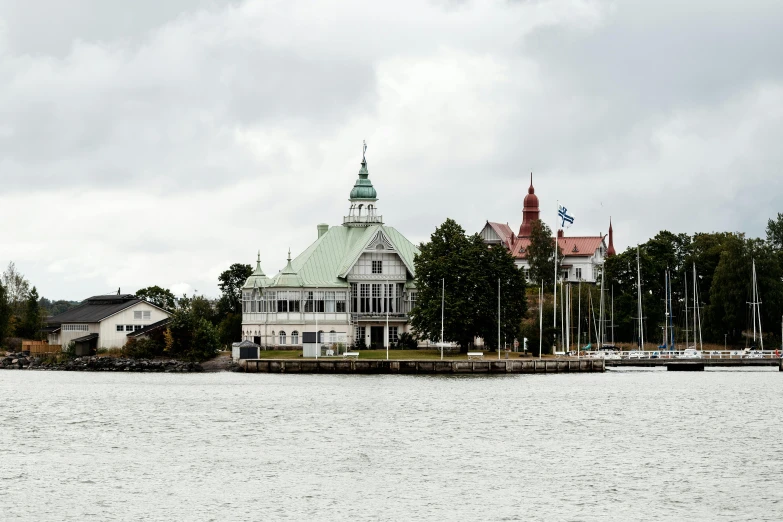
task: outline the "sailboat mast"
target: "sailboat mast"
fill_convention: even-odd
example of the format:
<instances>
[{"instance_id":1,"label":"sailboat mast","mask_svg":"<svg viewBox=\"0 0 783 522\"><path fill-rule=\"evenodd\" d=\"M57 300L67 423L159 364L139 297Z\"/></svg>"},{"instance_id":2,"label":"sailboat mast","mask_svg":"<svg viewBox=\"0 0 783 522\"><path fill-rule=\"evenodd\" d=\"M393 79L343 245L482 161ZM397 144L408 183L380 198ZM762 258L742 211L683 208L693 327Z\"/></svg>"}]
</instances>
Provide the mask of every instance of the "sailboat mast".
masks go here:
<instances>
[{"instance_id":1,"label":"sailboat mast","mask_svg":"<svg viewBox=\"0 0 783 522\"><path fill-rule=\"evenodd\" d=\"M641 350L644 350L643 318L642 314L643 310L641 289L640 270L640 265L639 248L637 245L637 284L638 306L639 337L640 341L640 346Z\"/></svg>"},{"instance_id":2,"label":"sailboat mast","mask_svg":"<svg viewBox=\"0 0 783 522\"><path fill-rule=\"evenodd\" d=\"M759 345L761 350L763 350L763 336L761 323L761 319L760 304L761 304L758 290L758 286L756 274L755 264L755 260L753 260L753 275L755 292L756 296L755 300L756 302L758 322L759 340Z\"/></svg>"},{"instance_id":3,"label":"sailboat mast","mask_svg":"<svg viewBox=\"0 0 783 522\"><path fill-rule=\"evenodd\" d=\"M542 357L543 331L543 300L544 284L542 279L540 288L539 299L539 328L540 330L539 335L539 361Z\"/></svg>"},{"instance_id":4,"label":"sailboat mast","mask_svg":"<svg viewBox=\"0 0 783 522\"><path fill-rule=\"evenodd\" d=\"M669 336L671 339L671 346L673 350L675 348L674 337L674 299L672 296L672 273L667 270L669 273Z\"/></svg>"},{"instance_id":5,"label":"sailboat mast","mask_svg":"<svg viewBox=\"0 0 783 522\"><path fill-rule=\"evenodd\" d=\"M611 290L612 295L611 304L611 330L612 328L611 335L611 341L613 347L615 345L614 336L614 327L615 329L613 318L613 285L612 288L612 292Z\"/></svg>"},{"instance_id":6,"label":"sailboat mast","mask_svg":"<svg viewBox=\"0 0 783 522\"><path fill-rule=\"evenodd\" d=\"M601 271L600 297L599 304L599 322L598 329L599 327L598 335L599 337L598 342L598 346L600 350L603 346L605 336L604 309L604 268L602 264Z\"/></svg>"},{"instance_id":7,"label":"sailboat mast","mask_svg":"<svg viewBox=\"0 0 783 522\"><path fill-rule=\"evenodd\" d=\"M688 349L688 270L686 267L685 272L685 348Z\"/></svg>"},{"instance_id":8,"label":"sailboat mast","mask_svg":"<svg viewBox=\"0 0 783 522\"><path fill-rule=\"evenodd\" d=\"M756 341L756 292L755 269L755 262L753 259L752 272L752 301L751 305L752 311L753 333L753 340L754 346Z\"/></svg>"},{"instance_id":9,"label":"sailboat mast","mask_svg":"<svg viewBox=\"0 0 783 522\"><path fill-rule=\"evenodd\" d=\"M566 285L566 346L565 351L570 352L571 350L571 285L570 283Z\"/></svg>"},{"instance_id":10,"label":"sailboat mast","mask_svg":"<svg viewBox=\"0 0 783 522\"><path fill-rule=\"evenodd\" d=\"M578 284L578 306L577 321L578 325L577 330L577 357L578 359L581 349L581 278ZM783 322L782 325L783 328Z\"/></svg>"},{"instance_id":11,"label":"sailboat mast","mask_svg":"<svg viewBox=\"0 0 783 522\"><path fill-rule=\"evenodd\" d=\"M669 349L668 342L668 318L669 314L668 307L668 268L665 274L664 303L665 305L664 337L663 343L665 348Z\"/></svg>"}]
</instances>

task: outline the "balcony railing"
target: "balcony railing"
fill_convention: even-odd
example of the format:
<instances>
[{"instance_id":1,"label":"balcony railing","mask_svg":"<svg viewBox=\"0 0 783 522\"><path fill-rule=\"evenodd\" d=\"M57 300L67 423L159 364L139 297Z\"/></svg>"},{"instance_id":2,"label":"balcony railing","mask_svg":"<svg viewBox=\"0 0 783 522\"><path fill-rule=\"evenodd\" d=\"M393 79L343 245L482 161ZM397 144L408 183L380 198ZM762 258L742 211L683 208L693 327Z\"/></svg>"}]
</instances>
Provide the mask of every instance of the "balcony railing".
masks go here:
<instances>
[{"instance_id":1,"label":"balcony railing","mask_svg":"<svg viewBox=\"0 0 783 522\"><path fill-rule=\"evenodd\" d=\"M362 216L344 216L343 224L353 223L351 224L360 224L368 226L374 224L382 224L383 222L382 216L378 215L366 215Z\"/></svg>"}]
</instances>

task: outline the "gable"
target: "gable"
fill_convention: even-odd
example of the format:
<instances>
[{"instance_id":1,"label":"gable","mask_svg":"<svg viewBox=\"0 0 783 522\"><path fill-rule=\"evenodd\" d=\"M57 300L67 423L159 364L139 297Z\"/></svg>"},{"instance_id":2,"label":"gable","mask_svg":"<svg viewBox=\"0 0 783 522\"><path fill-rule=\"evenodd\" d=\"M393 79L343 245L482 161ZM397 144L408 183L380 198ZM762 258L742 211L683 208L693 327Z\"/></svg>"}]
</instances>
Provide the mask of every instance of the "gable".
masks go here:
<instances>
[{"instance_id":1,"label":"gable","mask_svg":"<svg viewBox=\"0 0 783 522\"><path fill-rule=\"evenodd\" d=\"M375 226L367 229L369 234L364 241L357 243L351 251L347 254L339 276L345 279L365 252L384 253L395 253L397 257L405 267L410 276L415 278L415 271L413 265L413 259L418 251L414 245L392 227Z\"/></svg>"},{"instance_id":2,"label":"gable","mask_svg":"<svg viewBox=\"0 0 783 522\"><path fill-rule=\"evenodd\" d=\"M493 227L487 222L484 228L480 231L480 236L484 242L496 242L500 243L501 239L495 231Z\"/></svg>"},{"instance_id":3,"label":"gable","mask_svg":"<svg viewBox=\"0 0 783 522\"><path fill-rule=\"evenodd\" d=\"M346 276L351 279L378 279L387 278L393 280L407 280L407 269L400 256L396 251L388 250L376 250L369 248L362 253L357 261ZM377 265L380 262L381 273L373 273L373 265Z\"/></svg>"}]
</instances>

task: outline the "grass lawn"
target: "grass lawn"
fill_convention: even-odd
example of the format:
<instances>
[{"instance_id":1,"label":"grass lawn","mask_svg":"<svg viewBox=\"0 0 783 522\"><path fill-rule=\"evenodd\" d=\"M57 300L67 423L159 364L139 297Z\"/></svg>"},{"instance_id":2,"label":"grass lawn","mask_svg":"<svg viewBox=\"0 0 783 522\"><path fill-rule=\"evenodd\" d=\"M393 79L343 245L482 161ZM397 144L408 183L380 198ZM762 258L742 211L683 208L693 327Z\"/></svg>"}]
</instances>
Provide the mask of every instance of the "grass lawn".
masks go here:
<instances>
[{"instance_id":1,"label":"grass lawn","mask_svg":"<svg viewBox=\"0 0 783 522\"><path fill-rule=\"evenodd\" d=\"M440 359L440 351L435 349L405 350L390 349L389 352L389 358L395 360L429 360ZM302 354L302 350L262 350L260 353L260 359L292 359L301 358ZM359 350L359 359L386 359L386 349L382 350ZM465 353L456 353L448 354L444 353L444 360L464 360L468 358ZM484 351L484 359L497 359L497 352ZM520 353L510 353L509 358L520 358ZM505 353L502 353L500 358L505 359Z\"/></svg>"}]
</instances>

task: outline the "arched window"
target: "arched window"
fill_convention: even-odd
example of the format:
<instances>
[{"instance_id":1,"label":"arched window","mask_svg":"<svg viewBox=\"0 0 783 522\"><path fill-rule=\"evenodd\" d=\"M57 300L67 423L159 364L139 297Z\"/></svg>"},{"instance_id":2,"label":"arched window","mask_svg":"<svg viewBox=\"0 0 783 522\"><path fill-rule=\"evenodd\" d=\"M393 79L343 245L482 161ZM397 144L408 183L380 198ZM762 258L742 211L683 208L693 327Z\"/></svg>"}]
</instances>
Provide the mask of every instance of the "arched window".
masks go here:
<instances>
[{"instance_id":1,"label":"arched window","mask_svg":"<svg viewBox=\"0 0 783 522\"><path fill-rule=\"evenodd\" d=\"M358 216L361 216L361 212L363 207L363 204L359 204L358 207Z\"/></svg>"},{"instance_id":2,"label":"arched window","mask_svg":"<svg viewBox=\"0 0 783 522\"><path fill-rule=\"evenodd\" d=\"M297 330L293 330L291 334L291 345L295 345L299 344L299 333Z\"/></svg>"},{"instance_id":3,"label":"arched window","mask_svg":"<svg viewBox=\"0 0 783 522\"><path fill-rule=\"evenodd\" d=\"M367 212L368 216L373 216L374 214L374 206L371 204L369 204L367 208Z\"/></svg>"},{"instance_id":4,"label":"arched window","mask_svg":"<svg viewBox=\"0 0 783 522\"><path fill-rule=\"evenodd\" d=\"M333 330L332 329L329 333L329 342L333 344L334 343L336 343L336 332Z\"/></svg>"},{"instance_id":5,"label":"arched window","mask_svg":"<svg viewBox=\"0 0 783 522\"><path fill-rule=\"evenodd\" d=\"M318 337L317 342L323 343L325 340L324 335L323 337L324 332L323 330L319 330L318 333Z\"/></svg>"},{"instance_id":6,"label":"arched window","mask_svg":"<svg viewBox=\"0 0 783 522\"><path fill-rule=\"evenodd\" d=\"M280 331L279 334L279 344L281 345L285 345L286 343L286 332L284 331Z\"/></svg>"}]
</instances>

